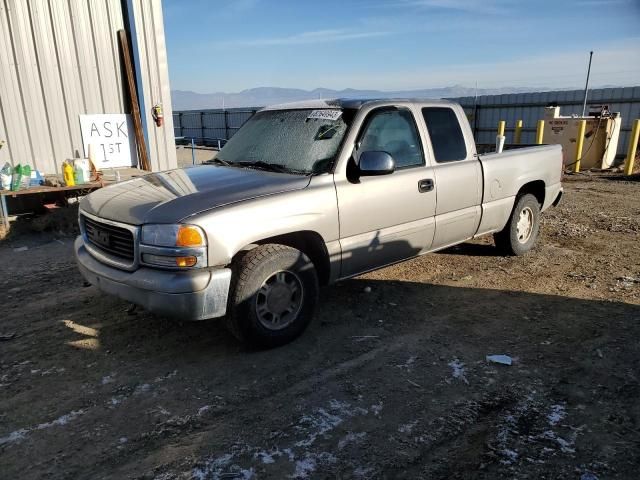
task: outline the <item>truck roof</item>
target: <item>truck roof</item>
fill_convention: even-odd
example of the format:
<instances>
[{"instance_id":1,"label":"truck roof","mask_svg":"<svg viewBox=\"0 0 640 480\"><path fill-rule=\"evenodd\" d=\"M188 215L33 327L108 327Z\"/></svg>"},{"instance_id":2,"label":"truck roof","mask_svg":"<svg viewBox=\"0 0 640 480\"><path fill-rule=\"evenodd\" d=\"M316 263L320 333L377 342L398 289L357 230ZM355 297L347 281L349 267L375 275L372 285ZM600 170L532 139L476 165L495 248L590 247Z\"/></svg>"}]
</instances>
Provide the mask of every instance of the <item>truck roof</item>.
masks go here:
<instances>
[{"instance_id":1,"label":"truck roof","mask_svg":"<svg viewBox=\"0 0 640 480\"><path fill-rule=\"evenodd\" d=\"M318 99L299 101L280 104L265 107L261 110L283 110L306 109L320 109L343 108L359 109L366 105L377 105L375 104L386 105L395 103L404 104L414 104L445 105L450 106L457 105L456 103L448 100L438 99L416 98L384 98L362 99L339 98L337 99Z\"/></svg>"}]
</instances>

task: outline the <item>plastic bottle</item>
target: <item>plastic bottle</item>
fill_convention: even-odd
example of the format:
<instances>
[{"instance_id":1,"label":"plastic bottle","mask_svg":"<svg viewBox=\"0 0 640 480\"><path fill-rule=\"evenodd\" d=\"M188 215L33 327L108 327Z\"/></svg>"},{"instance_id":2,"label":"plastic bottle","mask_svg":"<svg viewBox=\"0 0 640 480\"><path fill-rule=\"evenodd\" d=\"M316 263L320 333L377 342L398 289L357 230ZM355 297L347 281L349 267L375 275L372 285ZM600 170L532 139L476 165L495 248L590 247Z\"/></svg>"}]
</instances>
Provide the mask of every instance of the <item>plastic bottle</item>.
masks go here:
<instances>
[{"instance_id":1,"label":"plastic bottle","mask_svg":"<svg viewBox=\"0 0 640 480\"><path fill-rule=\"evenodd\" d=\"M30 181L31 177L31 167L28 165L23 165L22 168L22 174L20 184L20 189L24 189L29 188Z\"/></svg>"},{"instance_id":2,"label":"plastic bottle","mask_svg":"<svg viewBox=\"0 0 640 480\"><path fill-rule=\"evenodd\" d=\"M31 172L31 176L29 185L33 187L37 186L41 186L44 184L44 180L39 170L33 169Z\"/></svg>"},{"instance_id":3,"label":"plastic bottle","mask_svg":"<svg viewBox=\"0 0 640 480\"><path fill-rule=\"evenodd\" d=\"M74 159L74 180L76 184L80 184L87 183L90 181L91 172L90 171L89 160L84 158Z\"/></svg>"},{"instance_id":4,"label":"plastic bottle","mask_svg":"<svg viewBox=\"0 0 640 480\"><path fill-rule=\"evenodd\" d=\"M22 166L19 164L14 167L12 174L11 187L11 191L17 191L20 189L22 178Z\"/></svg>"},{"instance_id":5,"label":"plastic bottle","mask_svg":"<svg viewBox=\"0 0 640 480\"><path fill-rule=\"evenodd\" d=\"M0 189L5 190L10 190L11 186L12 178L12 169L11 165L7 161L0 171Z\"/></svg>"},{"instance_id":6,"label":"plastic bottle","mask_svg":"<svg viewBox=\"0 0 640 480\"><path fill-rule=\"evenodd\" d=\"M63 173L64 181L66 186L75 186L74 175L74 169L71 165L69 161L65 161L64 163L63 161Z\"/></svg>"}]
</instances>

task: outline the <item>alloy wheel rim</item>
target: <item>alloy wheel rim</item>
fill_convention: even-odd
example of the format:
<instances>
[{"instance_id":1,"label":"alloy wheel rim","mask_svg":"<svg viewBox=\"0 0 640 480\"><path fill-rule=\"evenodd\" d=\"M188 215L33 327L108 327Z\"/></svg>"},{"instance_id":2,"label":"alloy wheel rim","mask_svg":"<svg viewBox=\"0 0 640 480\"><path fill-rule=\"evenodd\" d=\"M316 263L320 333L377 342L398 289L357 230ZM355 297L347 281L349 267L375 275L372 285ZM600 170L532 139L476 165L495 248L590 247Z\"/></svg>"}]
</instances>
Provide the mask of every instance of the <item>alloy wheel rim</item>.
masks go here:
<instances>
[{"instance_id":1,"label":"alloy wheel rim","mask_svg":"<svg viewBox=\"0 0 640 480\"><path fill-rule=\"evenodd\" d=\"M285 328L295 321L302 307L303 301L303 288L302 283L298 275L290 271L285 270L276 272L267 278L255 295L255 307L256 315L261 325L270 330L280 330Z\"/></svg>"}]
</instances>

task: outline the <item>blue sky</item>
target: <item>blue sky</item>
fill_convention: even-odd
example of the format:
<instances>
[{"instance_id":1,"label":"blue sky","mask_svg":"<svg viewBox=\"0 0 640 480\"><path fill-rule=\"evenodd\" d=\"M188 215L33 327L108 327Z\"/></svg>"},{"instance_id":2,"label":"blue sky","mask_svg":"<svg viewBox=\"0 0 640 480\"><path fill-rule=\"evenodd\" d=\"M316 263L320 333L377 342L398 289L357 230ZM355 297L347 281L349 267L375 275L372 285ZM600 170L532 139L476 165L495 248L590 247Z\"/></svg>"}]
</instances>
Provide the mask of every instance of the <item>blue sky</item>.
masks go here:
<instances>
[{"instance_id":1,"label":"blue sky","mask_svg":"<svg viewBox=\"0 0 640 480\"><path fill-rule=\"evenodd\" d=\"M166 40L172 89L191 90L202 93L238 91L249 88L264 86L312 89L317 87L391 90L429 88L456 85L484 88L507 86L528 87L583 87L589 50L595 50L591 85L640 85L640 0L340 0L163 0Z\"/></svg>"}]
</instances>

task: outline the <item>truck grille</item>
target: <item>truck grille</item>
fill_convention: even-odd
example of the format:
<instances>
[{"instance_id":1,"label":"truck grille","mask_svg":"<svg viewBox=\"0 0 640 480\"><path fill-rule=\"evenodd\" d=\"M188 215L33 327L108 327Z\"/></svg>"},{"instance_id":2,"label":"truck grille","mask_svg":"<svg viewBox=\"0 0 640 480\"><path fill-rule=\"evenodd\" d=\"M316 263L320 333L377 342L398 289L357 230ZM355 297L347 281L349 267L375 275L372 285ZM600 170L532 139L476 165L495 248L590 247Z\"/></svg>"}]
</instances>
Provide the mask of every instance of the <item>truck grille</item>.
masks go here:
<instances>
[{"instance_id":1,"label":"truck grille","mask_svg":"<svg viewBox=\"0 0 640 480\"><path fill-rule=\"evenodd\" d=\"M128 229L100 222L83 215L82 218L87 241L94 247L108 254L133 262L135 255L134 240L133 233Z\"/></svg>"}]
</instances>

